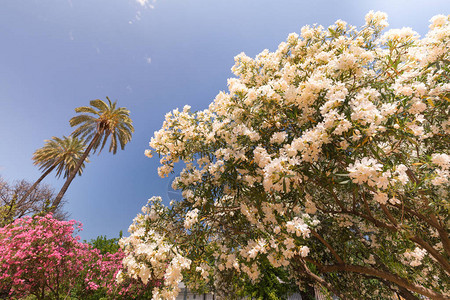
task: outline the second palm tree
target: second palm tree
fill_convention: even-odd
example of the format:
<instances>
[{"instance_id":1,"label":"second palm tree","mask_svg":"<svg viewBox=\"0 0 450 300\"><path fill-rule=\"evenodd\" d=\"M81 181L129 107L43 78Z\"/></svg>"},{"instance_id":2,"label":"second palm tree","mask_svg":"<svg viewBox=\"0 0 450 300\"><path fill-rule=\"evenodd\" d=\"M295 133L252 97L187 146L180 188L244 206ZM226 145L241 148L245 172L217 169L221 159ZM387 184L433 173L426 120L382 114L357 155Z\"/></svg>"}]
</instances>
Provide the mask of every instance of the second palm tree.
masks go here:
<instances>
[{"instance_id":1,"label":"second palm tree","mask_svg":"<svg viewBox=\"0 0 450 300\"><path fill-rule=\"evenodd\" d=\"M34 164L39 166L43 173L38 179L27 191L24 196L20 199L19 203L25 201L36 188L39 184L52 170L56 169L57 171L56 177L63 175L63 178L67 178L76 167L78 162L85 150L85 142L81 139L71 136L67 137L63 136L63 138L54 137L50 140L45 140L45 146L35 151L33 158ZM88 160L84 160L77 169L78 174L81 175L84 164Z\"/></svg>"}]
</instances>

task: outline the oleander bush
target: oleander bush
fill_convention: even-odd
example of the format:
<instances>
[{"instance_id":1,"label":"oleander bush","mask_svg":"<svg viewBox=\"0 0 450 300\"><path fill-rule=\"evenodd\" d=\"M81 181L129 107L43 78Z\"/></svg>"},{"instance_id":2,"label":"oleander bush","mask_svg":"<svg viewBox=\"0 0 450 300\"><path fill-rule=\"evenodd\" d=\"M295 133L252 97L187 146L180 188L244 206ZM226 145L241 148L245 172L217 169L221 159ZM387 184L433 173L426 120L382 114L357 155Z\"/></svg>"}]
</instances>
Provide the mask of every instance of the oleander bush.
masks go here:
<instances>
[{"instance_id":1,"label":"oleander bush","mask_svg":"<svg viewBox=\"0 0 450 300\"><path fill-rule=\"evenodd\" d=\"M116 283L116 276L121 266L125 254L120 250L113 253L103 253L88 244L79 242L79 237L74 235L77 231L82 229L81 223L74 221L61 221L54 219L52 213L45 216L26 217L17 219L12 223L0 229L0 298L17 299L33 296L38 299L99 299L103 297L118 299L135 299L135 297L145 296L147 287L136 280L130 279L120 284Z\"/></svg>"},{"instance_id":2,"label":"oleander bush","mask_svg":"<svg viewBox=\"0 0 450 300\"><path fill-rule=\"evenodd\" d=\"M345 299L387 299L398 294L405 299L445 299L449 298L450 268L449 212L450 130L449 106L450 102L450 16L439 15L432 18L429 32L422 38L410 28L383 30L388 26L386 13L368 12L364 26L359 30L340 20L327 28L320 26L304 26L300 35L293 33L273 52L265 50L253 59L241 53L232 69L236 77L228 80L228 92L220 92L208 109L192 113L189 106L168 113L161 129L154 134L146 155L158 154L161 160L160 177L168 176L176 163L185 163L184 169L174 182L173 188L182 190L183 199L166 207L158 197L152 198L130 227L131 236L120 241L126 255L120 278L139 278L145 283L152 281L154 298L173 299L178 293L178 283L183 279L192 290L215 290L218 297L233 295L236 279L256 286L264 273L264 264L267 260L272 267L287 270L292 281L302 287L311 280L325 291Z\"/></svg>"}]
</instances>

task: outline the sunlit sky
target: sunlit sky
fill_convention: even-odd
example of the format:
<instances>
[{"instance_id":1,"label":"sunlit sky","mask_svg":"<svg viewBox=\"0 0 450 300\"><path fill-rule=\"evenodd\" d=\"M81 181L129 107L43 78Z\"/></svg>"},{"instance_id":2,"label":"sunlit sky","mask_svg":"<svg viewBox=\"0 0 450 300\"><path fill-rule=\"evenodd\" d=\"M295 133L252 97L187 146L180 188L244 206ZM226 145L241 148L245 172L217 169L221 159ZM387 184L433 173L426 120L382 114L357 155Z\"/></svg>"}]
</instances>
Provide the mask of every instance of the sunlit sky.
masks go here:
<instances>
[{"instance_id":1,"label":"sunlit sky","mask_svg":"<svg viewBox=\"0 0 450 300\"><path fill-rule=\"evenodd\" d=\"M160 129L165 113L189 103L193 110L206 109L219 91L226 90L226 79L232 76L230 69L234 63L234 56L243 51L252 58L266 48L272 51L292 32L299 32L302 26L315 23L327 26L340 19L357 26L364 24L364 15L370 10L388 12L390 28L412 27L423 37L427 32L430 18L435 14L450 14L450 0L352 1L313 0L308 1L222 0L2 0L0 4L0 129L0 175L10 182L23 179L33 182L41 175L31 161L32 153L53 136L69 135L72 131L68 122L75 114L74 107L89 105L90 100L108 96L130 110L135 130L132 141L115 155L104 151L99 155L93 155L82 176L75 178L66 194L68 202L65 207L71 218L82 222L85 226L80 238L88 240L97 236L117 237L121 229L125 233L132 220L151 196L159 195L168 202L168 179L162 179L157 176L158 156L151 159L143 156L153 132ZM49 175L44 181L59 190L65 181Z\"/></svg>"}]
</instances>

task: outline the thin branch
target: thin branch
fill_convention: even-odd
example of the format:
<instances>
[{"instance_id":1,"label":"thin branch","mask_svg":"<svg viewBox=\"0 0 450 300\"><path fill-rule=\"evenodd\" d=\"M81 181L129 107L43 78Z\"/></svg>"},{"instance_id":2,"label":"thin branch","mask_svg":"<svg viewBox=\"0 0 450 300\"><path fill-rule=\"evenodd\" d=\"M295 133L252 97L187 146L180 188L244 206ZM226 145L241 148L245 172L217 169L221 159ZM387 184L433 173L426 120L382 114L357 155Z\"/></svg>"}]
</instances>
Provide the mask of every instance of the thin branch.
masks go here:
<instances>
[{"instance_id":1,"label":"thin branch","mask_svg":"<svg viewBox=\"0 0 450 300\"><path fill-rule=\"evenodd\" d=\"M410 209L399 204L398 204L393 205L393 206L415 216L421 220L425 222L436 229L437 230L442 242L444 248L446 252L446 253L450 255L450 239L446 229L440 225L437 219L432 215L430 215L430 219L426 218L423 214L420 213L415 210Z\"/></svg>"},{"instance_id":2,"label":"thin branch","mask_svg":"<svg viewBox=\"0 0 450 300\"><path fill-rule=\"evenodd\" d=\"M380 204L381 207L383 211L387 217L392 223L396 228L398 226L398 224L395 219L384 204Z\"/></svg>"},{"instance_id":3,"label":"thin branch","mask_svg":"<svg viewBox=\"0 0 450 300\"><path fill-rule=\"evenodd\" d=\"M437 251L431 246L421 238L417 236L412 236L410 240L420 245L428 251L439 263L448 274L450 274L450 264L447 259L441 256L438 251ZM356 215L367 220L377 226L388 230L394 232L398 231L397 227L390 225L378 220L371 216L356 212L346 212L343 211L339 212L334 213L352 214Z\"/></svg>"},{"instance_id":4,"label":"thin branch","mask_svg":"<svg viewBox=\"0 0 450 300\"><path fill-rule=\"evenodd\" d=\"M323 265L311 259L304 258L306 259L304 260L310 262L316 266L319 271L324 273L344 271L345 272L351 272L366 275L373 276L396 284L409 290L423 295L432 299L443 300L447 299L444 295L437 293L434 291L420 285L416 285L397 275L379 270L372 268L354 265L341 265L343 264L335 265Z\"/></svg>"},{"instance_id":5,"label":"thin branch","mask_svg":"<svg viewBox=\"0 0 450 300\"><path fill-rule=\"evenodd\" d=\"M311 233L325 245L330 251L338 262L340 264L344 264L344 262L340 256L337 253L331 245L323 239L324 238L317 233L317 232L310 228Z\"/></svg>"},{"instance_id":6,"label":"thin branch","mask_svg":"<svg viewBox=\"0 0 450 300\"><path fill-rule=\"evenodd\" d=\"M450 264L448 260L440 255L438 251L434 249L434 248L421 238L417 235L410 238L412 241L418 244L427 250L440 264L444 269L446 273L450 275Z\"/></svg>"},{"instance_id":7,"label":"thin branch","mask_svg":"<svg viewBox=\"0 0 450 300\"><path fill-rule=\"evenodd\" d=\"M404 206L397 203L398 204L391 205L394 207L400 210L403 210L415 216L438 230L442 228L443 227L440 227L439 223L435 222L432 220L427 218L422 214L416 211Z\"/></svg>"},{"instance_id":8,"label":"thin branch","mask_svg":"<svg viewBox=\"0 0 450 300\"><path fill-rule=\"evenodd\" d=\"M420 182L419 181L412 170L409 167L406 171L406 173L410 180L416 184L417 186ZM429 202L427 198L425 196L423 192L424 191L419 191L420 196L421 194L421 199L422 199L425 205L425 208L429 206ZM434 214L430 213L430 217L435 223L439 224L438 219Z\"/></svg>"},{"instance_id":9,"label":"thin branch","mask_svg":"<svg viewBox=\"0 0 450 300\"><path fill-rule=\"evenodd\" d=\"M339 207L343 210L345 210L345 207L342 202L341 202L332 188L330 188L329 191L330 191L332 195Z\"/></svg>"},{"instance_id":10,"label":"thin branch","mask_svg":"<svg viewBox=\"0 0 450 300\"><path fill-rule=\"evenodd\" d=\"M364 205L366 209L366 210L370 217L373 217L371 211L364 193L363 192L362 197L364 201Z\"/></svg>"},{"instance_id":11,"label":"thin branch","mask_svg":"<svg viewBox=\"0 0 450 300\"><path fill-rule=\"evenodd\" d=\"M303 260L299 258L298 260L304 269L305 273L315 281L324 287L332 292L337 296L342 299L345 299L338 290L335 289L334 286L327 282L322 278L315 274L311 271Z\"/></svg>"}]
</instances>

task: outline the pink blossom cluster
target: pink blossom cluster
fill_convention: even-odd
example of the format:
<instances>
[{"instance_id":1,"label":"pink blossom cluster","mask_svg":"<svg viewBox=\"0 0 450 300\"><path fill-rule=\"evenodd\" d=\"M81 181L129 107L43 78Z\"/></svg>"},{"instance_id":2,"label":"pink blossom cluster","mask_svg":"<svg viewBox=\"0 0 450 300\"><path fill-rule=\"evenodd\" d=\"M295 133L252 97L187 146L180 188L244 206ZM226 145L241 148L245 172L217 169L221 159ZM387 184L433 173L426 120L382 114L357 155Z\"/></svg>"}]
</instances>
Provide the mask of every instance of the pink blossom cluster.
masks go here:
<instances>
[{"instance_id":1,"label":"pink blossom cluster","mask_svg":"<svg viewBox=\"0 0 450 300\"><path fill-rule=\"evenodd\" d=\"M48 297L55 298L74 294L81 298L85 298L94 293L100 293L118 298L128 295L129 292L138 293L145 290L145 285L131 286L130 282L119 284L115 281L115 277L120 268L124 253L120 251L113 254L107 253L102 255L98 249L94 249L88 244L79 242L79 236L73 236L77 231L82 230L82 224L76 221L60 221L55 219L49 214L43 217L26 217L16 220L12 223L0 229L0 296L12 298L19 298L34 294L39 300Z\"/></svg>"}]
</instances>

